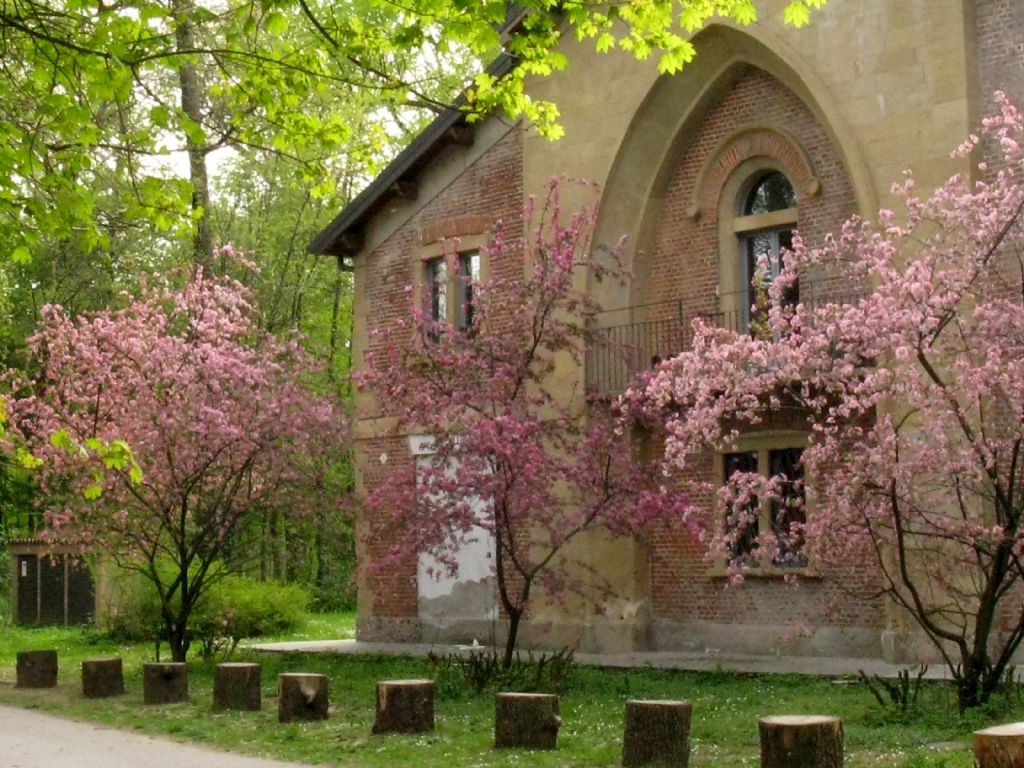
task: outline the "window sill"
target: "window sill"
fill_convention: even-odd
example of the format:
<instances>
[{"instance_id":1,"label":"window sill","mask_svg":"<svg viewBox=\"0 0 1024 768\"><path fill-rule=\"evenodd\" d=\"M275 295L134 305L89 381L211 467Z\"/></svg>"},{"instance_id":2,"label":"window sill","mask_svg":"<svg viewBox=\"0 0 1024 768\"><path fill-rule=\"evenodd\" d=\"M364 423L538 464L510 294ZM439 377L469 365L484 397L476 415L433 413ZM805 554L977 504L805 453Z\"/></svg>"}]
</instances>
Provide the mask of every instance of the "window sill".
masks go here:
<instances>
[{"instance_id":1,"label":"window sill","mask_svg":"<svg viewBox=\"0 0 1024 768\"><path fill-rule=\"evenodd\" d=\"M788 578L795 578L803 580L820 580L824 578L822 572L814 566L794 567L766 566L748 567L738 571L730 569L724 565L717 565L708 569L707 574L710 578L724 580L734 575L742 575L743 579L781 580Z\"/></svg>"}]
</instances>

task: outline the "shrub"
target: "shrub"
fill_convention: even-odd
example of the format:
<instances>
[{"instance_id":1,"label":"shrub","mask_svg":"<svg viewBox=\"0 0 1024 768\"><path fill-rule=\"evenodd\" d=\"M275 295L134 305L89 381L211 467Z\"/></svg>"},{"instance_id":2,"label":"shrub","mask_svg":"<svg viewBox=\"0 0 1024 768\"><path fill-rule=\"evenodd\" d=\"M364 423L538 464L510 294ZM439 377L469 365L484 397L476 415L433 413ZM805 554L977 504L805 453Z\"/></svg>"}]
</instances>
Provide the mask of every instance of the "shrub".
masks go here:
<instances>
[{"instance_id":1,"label":"shrub","mask_svg":"<svg viewBox=\"0 0 1024 768\"><path fill-rule=\"evenodd\" d=\"M267 582L230 574L219 577L197 604L190 622L190 641L199 645L202 656L208 659L219 653L229 657L241 639L284 632L299 626L303 620L311 599L309 593L301 586ZM102 625L113 638L124 641L150 641L159 644L166 640L166 631L161 617L159 600L152 583L140 575L123 573L115 582L113 599L101 618Z\"/></svg>"},{"instance_id":2,"label":"shrub","mask_svg":"<svg viewBox=\"0 0 1024 768\"><path fill-rule=\"evenodd\" d=\"M301 625L311 600L308 591L299 585L287 585L274 582L264 582L230 574L213 586L204 600L200 602L193 617L192 628L193 638L200 643L203 657L207 660L219 652L229 657L241 639L281 633Z\"/></svg>"}]
</instances>

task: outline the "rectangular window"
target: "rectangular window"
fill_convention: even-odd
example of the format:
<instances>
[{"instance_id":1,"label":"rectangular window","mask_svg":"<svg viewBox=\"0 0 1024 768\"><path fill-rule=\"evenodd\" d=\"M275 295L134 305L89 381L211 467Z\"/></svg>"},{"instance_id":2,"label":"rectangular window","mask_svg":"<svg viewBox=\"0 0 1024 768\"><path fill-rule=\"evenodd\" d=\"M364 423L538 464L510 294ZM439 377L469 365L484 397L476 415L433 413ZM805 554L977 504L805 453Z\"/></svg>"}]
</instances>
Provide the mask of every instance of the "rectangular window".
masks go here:
<instances>
[{"instance_id":1,"label":"rectangular window","mask_svg":"<svg viewBox=\"0 0 1024 768\"><path fill-rule=\"evenodd\" d=\"M722 456L722 479L726 484L738 473L758 474L767 479L774 479L778 491L772 498L760 500L756 497L744 500L742 506L730 505L725 509L725 523L732 534L729 557L732 564L740 564L750 567L769 565L780 568L807 568L808 562L804 549L803 527L806 522L806 500L802 460L803 448L787 448L729 453ZM760 530L770 530L777 541L776 551L771 553L771 560L758 561L754 556Z\"/></svg>"},{"instance_id":2,"label":"rectangular window","mask_svg":"<svg viewBox=\"0 0 1024 768\"><path fill-rule=\"evenodd\" d=\"M474 285L479 283L480 277L480 255L478 250L459 254L458 259L458 302L456 308L456 326L459 331L466 332L472 328L475 314L474 293Z\"/></svg>"}]
</instances>

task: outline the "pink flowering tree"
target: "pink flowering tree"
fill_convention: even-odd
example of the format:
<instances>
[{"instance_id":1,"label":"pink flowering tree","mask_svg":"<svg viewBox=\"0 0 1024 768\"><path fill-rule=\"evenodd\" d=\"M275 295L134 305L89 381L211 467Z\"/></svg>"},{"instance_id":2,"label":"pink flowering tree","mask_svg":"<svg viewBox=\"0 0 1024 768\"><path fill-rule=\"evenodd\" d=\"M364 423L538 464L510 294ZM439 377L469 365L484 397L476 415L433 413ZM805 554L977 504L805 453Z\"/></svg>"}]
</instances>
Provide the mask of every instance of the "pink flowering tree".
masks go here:
<instances>
[{"instance_id":1,"label":"pink flowering tree","mask_svg":"<svg viewBox=\"0 0 1024 768\"><path fill-rule=\"evenodd\" d=\"M384 412L397 418L399 432L431 435L434 459L414 476L392 475L386 483L372 491L366 503L377 521L369 535L386 531L395 543L389 554L370 566L380 574L427 552L434 557L441 572L457 573L457 550L483 530L494 542L492 566L501 608L508 623L503 660L506 667L512 663L522 619L540 591L549 599L582 593L586 581L600 593L610 587L567 551L572 541L598 528L616 535L641 535L647 523L675 515L678 498L658 492L657 464L641 461L630 438L622 433L607 403L586 403L579 393L556 396L549 387L556 365L580 365L589 336L587 330L598 307L576 284L587 270L594 279L616 279L615 273L589 253L596 209L589 206L567 217L560 209L557 184L553 182L540 210L527 209L528 243L508 242L500 228L485 255L494 271L508 276L472 283L473 323L463 331L415 306L408 321L387 329L379 355L369 356L360 384L372 391Z\"/></svg>"},{"instance_id":2,"label":"pink flowering tree","mask_svg":"<svg viewBox=\"0 0 1024 768\"><path fill-rule=\"evenodd\" d=\"M119 565L142 572L159 595L163 623L174 660L184 660L190 644L189 619L193 608L221 571L218 565L238 528L251 518L277 508L300 514L317 497L330 462L343 450L344 424L332 402L311 392L311 362L295 339L279 339L259 333L245 290L236 282L198 275L181 288L151 285L122 309L100 311L73 319L55 305L44 308L39 329L28 341L30 379L18 382L7 406L12 427L27 443L38 462L39 480L47 499L49 536L113 558Z\"/></svg>"},{"instance_id":3,"label":"pink flowering tree","mask_svg":"<svg viewBox=\"0 0 1024 768\"><path fill-rule=\"evenodd\" d=\"M1000 113L985 122L984 138L972 137L959 151L966 157L980 144L1001 157L979 173L986 182L954 177L925 199L916 196L912 178L894 188L906 211L881 211L877 224L851 219L838 236L815 249L798 242L771 290L773 302L766 332L745 335L698 324L693 350L664 363L646 387L627 396L659 414L666 428L665 461L672 470L684 469L706 450L729 453L740 435L763 427L772 414L797 411L810 437L801 459L810 507L785 531L759 530L754 557L785 558L799 539L810 565L867 560L876 573L876 589L901 607L935 648L956 681L961 710L985 703L1001 681L1024 637L1024 225L1024 128L1018 111L1003 98ZM792 481L738 470L717 490L719 504L688 509L685 518L708 542L708 557L726 559L752 530L744 514L753 498L793 498ZM811 304L782 301L799 276L831 274L862 288L857 299ZM738 579L752 564L735 557L731 566Z\"/></svg>"}]
</instances>

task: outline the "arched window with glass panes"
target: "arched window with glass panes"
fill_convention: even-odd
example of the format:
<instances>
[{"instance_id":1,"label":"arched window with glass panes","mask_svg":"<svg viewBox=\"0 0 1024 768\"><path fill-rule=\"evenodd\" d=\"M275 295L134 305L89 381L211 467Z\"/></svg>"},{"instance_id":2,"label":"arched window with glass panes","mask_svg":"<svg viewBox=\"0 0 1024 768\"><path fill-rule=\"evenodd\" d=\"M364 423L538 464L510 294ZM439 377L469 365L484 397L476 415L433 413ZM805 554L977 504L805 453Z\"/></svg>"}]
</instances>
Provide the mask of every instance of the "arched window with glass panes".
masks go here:
<instances>
[{"instance_id":1,"label":"arched window with glass panes","mask_svg":"<svg viewBox=\"0 0 1024 768\"><path fill-rule=\"evenodd\" d=\"M733 230L740 239L739 300L739 330L743 332L761 333L764 329L768 308L768 287L781 271L785 252L792 247L793 233L797 224L797 202L794 188L785 174L776 170L765 170L754 176L741 197L738 214L734 221ZM794 284L786 293L784 301L794 304L798 299L798 286Z\"/></svg>"}]
</instances>

